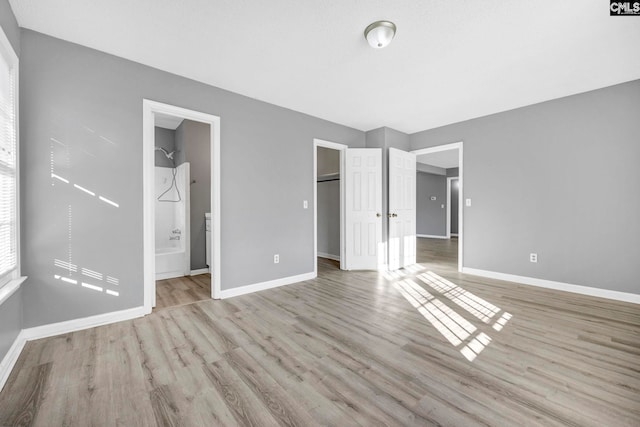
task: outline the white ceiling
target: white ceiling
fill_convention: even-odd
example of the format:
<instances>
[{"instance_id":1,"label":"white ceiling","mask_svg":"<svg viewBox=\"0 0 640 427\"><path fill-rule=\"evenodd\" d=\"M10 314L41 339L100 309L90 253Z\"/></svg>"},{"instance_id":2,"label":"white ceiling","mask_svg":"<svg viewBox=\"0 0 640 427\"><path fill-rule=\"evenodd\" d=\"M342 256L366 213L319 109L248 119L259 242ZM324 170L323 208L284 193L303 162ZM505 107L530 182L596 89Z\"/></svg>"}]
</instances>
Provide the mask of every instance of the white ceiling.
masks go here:
<instances>
[{"instance_id":1,"label":"white ceiling","mask_svg":"<svg viewBox=\"0 0 640 427\"><path fill-rule=\"evenodd\" d=\"M600 0L448 0L349 0L268 0L109 0L9 0L21 26L298 111L363 130L385 126L410 133L640 78L640 52L635 41L640 40L640 19L633 17L610 17L606 1ZM385 49L371 49L363 36L365 26L378 19L391 20L399 27L394 41Z\"/></svg>"},{"instance_id":2,"label":"white ceiling","mask_svg":"<svg viewBox=\"0 0 640 427\"><path fill-rule=\"evenodd\" d=\"M458 149L449 150L426 154L420 155L417 156L417 162L446 169L450 168L459 167L459 154Z\"/></svg>"}]
</instances>

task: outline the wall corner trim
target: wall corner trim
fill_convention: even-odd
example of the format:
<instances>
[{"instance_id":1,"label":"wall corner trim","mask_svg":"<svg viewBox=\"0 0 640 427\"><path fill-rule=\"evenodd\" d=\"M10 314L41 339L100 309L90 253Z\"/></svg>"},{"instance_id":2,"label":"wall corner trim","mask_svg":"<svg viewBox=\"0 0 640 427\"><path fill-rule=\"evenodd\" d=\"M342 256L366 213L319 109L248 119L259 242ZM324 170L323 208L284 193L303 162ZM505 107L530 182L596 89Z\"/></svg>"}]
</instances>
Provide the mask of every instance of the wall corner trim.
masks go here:
<instances>
[{"instance_id":1,"label":"wall corner trim","mask_svg":"<svg viewBox=\"0 0 640 427\"><path fill-rule=\"evenodd\" d=\"M18 334L12 345L0 363L0 390L1 392L14 367L27 341L24 336L23 331Z\"/></svg>"},{"instance_id":2,"label":"wall corner trim","mask_svg":"<svg viewBox=\"0 0 640 427\"><path fill-rule=\"evenodd\" d=\"M224 290L221 291L221 299L224 299L256 292L269 289L313 279L318 276L313 272L303 274L285 277L273 280L252 284L230 289Z\"/></svg>"},{"instance_id":3,"label":"wall corner trim","mask_svg":"<svg viewBox=\"0 0 640 427\"><path fill-rule=\"evenodd\" d=\"M494 279L507 281L544 288L569 292L585 295L632 303L640 304L640 294L636 294L591 287L547 280L530 277L490 271L472 268L463 267L462 273Z\"/></svg>"}]
</instances>

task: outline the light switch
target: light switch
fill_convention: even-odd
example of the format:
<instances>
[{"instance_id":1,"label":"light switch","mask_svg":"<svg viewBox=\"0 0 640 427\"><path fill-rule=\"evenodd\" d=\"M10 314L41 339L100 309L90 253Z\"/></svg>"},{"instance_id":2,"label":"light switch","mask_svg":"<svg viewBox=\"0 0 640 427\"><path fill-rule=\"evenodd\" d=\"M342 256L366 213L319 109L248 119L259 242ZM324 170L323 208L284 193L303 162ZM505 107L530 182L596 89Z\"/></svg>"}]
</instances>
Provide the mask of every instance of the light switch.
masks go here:
<instances>
[{"instance_id":1,"label":"light switch","mask_svg":"<svg viewBox=\"0 0 640 427\"><path fill-rule=\"evenodd\" d=\"M303 202L303 207L304 209L308 209L308 202L309 201L305 200Z\"/></svg>"},{"instance_id":2,"label":"light switch","mask_svg":"<svg viewBox=\"0 0 640 427\"><path fill-rule=\"evenodd\" d=\"M445 207L445 205L443 204L441 204L441 208L444 209Z\"/></svg>"},{"instance_id":3,"label":"light switch","mask_svg":"<svg viewBox=\"0 0 640 427\"><path fill-rule=\"evenodd\" d=\"M468 198L466 200L466 206L469 207L471 206L471 200L472 199Z\"/></svg>"}]
</instances>

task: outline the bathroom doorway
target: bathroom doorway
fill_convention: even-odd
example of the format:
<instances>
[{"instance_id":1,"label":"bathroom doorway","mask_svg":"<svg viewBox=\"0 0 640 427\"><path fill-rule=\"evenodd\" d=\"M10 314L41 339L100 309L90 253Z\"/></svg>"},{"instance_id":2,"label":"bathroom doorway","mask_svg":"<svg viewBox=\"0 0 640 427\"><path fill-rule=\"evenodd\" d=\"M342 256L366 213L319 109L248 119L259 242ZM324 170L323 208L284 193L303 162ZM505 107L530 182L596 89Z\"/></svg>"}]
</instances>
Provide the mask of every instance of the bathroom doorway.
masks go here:
<instances>
[{"instance_id":1,"label":"bathroom doorway","mask_svg":"<svg viewBox=\"0 0 640 427\"><path fill-rule=\"evenodd\" d=\"M151 101L144 100L144 210L145 308L150 312L153 307L161 308L192 303L200 300L217 297L220 288L219 245L219 118L205 114Z\"/></svg>"}]
</instances>

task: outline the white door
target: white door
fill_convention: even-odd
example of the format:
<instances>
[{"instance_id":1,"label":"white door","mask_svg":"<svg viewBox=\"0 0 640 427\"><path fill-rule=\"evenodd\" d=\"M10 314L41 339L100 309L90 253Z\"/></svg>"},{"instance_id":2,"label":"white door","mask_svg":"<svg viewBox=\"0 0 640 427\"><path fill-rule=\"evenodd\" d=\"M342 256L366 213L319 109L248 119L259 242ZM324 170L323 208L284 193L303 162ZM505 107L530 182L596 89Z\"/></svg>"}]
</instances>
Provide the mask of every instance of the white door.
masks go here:
<instances>
[{"instance_id":1,"label":"white door","mask_svg":"<svg viewBox=\"0 0 640 427\"><path fill-rule=\"evenodd\" d=\"M388 215L389 227L389 269L394 270L416 263L416 158L415 154L392 148L389 148L389 211Z\"/></svg>"},{"instance_id":2,"label":"white door","mask_svg":"<svg viewBox=\"0 0 640 427\"><path fill-rule=\"evenodd\" d=\"M344 176L345 184L345 249L346 261L345 266L346 270L367 269L377 269L382 263L382 252L380 248L382 243L382 154L381 149L346 149L345 154Z\"/></svg>"}]
</instances>

